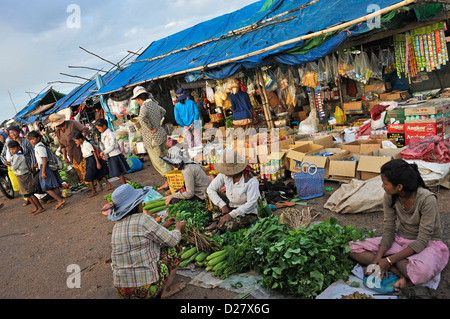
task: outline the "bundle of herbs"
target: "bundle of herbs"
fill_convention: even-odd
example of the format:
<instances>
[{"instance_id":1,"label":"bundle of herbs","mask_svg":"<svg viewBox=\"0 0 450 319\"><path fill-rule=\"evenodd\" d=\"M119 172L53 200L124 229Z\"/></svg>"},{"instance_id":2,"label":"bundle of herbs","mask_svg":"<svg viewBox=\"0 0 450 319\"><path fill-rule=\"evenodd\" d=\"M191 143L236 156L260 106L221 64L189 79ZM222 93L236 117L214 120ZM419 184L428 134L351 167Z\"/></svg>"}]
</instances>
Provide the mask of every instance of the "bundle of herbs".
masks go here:
<instances>
[{"instance_id":1,"label":"bundle of herbs","mask_svg":"<svg viewBox=\"0 0 450 319\"><path fill-rule=\"evenodd\" d=\"M191 201L183 200L177 203L169 205L168 210L167 208L168 217L174 217L176 221L180 221L185 220L187 225L191 224L195 226L200 230L202 230L206 227L210 225L212 221L210 213L206 209L205 204L199 201Z\"/></svg>"},{"instance_id":2,"label":"bundle of herbs","mask_svg":"<svg viewBox=\"0 0 450 319\"><path fill-rule=\"evenodd\" d=\"M349 242L366 238L365 232L361 229L357 230L350 226L345 227L338 225L336 219L332 218L330 220L307 228L303 227L297 230L289 232L288 236L284 237L273 243L265 257L265 262L263 274L263 286L303 298L314 298L330 285L339 279L348 280L349 275L355 264L348 256L350 251Z\"/></svg>"}]
</instances>

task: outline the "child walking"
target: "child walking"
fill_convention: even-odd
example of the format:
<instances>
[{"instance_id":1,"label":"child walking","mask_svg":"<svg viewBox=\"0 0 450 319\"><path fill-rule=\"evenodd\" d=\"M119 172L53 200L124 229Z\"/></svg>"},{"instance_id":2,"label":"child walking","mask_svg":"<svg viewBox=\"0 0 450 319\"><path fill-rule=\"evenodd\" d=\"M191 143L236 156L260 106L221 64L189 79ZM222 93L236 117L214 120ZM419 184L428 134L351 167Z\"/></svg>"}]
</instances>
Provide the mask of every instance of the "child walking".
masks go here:
<instances>
[{"instance_id":1,"label":"child walking","mask_svg":"<svg viewBox=\"0 0 450 319\"><path fill-rule=\"evenodd\" d=\"M109 171L109 175L112 177L119 177L122 183L125 184L128 182L124 175L130 170L130 168L125 158L117 146L115 134L108 128L108 122L104 119L98 119L95 124L96 128L98 129L101 134L101 141L105 147L104 151L100 153L100 157L107 159Z\"/></svg>"},{"instance_id":2,"label":"child walking","mask_svg":"<svg viewBox=\"0 0 450 319\"><path fill-rule=\"evenodd\" d=\"M350 243L351 252L349 256L363 266L378 265L383 279L390 271L400 278L394 285L395 292L412 285L418 285L426 283L441 272L448 265L449 251L445 243L441 240L442 230L436 195L427 189L416 164L410 164L404 160L400 159L391 161L382 166L381 170L382 186L385 192L384 203L384 228L382 237L368 239Z\"/></svg>"},{"instance_id":3,"label":"child walking","mask_svg":"<svg viewBox=\"0 0 450 319\"><path fill-rule=\"evenodd\" d=\"M19 185L19 191L21 195L28 199L29 202L34 206L34 210L29 213L34 216L43 213L45 210L35 195L38 191L37 187L33 184L33 174L28 166L20 145L17 141L11 141L8 145L10 152L12 156L11 163L11 169L17 178Z\"/></svg>"},{"instance_id":4,"label":"child walking","mask_svg":"<svg viewBox=\"0 0 450 319\"><path fill-rule=\"evenodd\" d=\"M48 155L51 151L42 141L42 136L38 131L33 131L28 134L28 139L32 145L34 145L36 161L37 161L37 166L39 170L39 180L41 187L42 191L46 193L57 201L56 210L58 210L62 208L66 205L66 201L62 198L60 192L60 188L63 182L58 172L52 171L48 166Z\"/></svg>"},{"instance_id":5,"label":"child walking","mask_svg":"<svg viewBox=\"0 0 450 319\"><path fill-rule=\"evenodd\" d=\"M99 157L94 147L84 136L81 132L77 132L73 137L73 139L76 145L81 148L82 154L86 161L86 170L85 181L89 183L90 188L92 192L88 197L90 198L95 196L103 190L101 182L103 180L108 186L107 190L111 190L115 187L107 180L106 176L108 173L108 168L106 162ZM95 187L94 182L97 182L97 191Z\"/></svg>"}]
</instances>

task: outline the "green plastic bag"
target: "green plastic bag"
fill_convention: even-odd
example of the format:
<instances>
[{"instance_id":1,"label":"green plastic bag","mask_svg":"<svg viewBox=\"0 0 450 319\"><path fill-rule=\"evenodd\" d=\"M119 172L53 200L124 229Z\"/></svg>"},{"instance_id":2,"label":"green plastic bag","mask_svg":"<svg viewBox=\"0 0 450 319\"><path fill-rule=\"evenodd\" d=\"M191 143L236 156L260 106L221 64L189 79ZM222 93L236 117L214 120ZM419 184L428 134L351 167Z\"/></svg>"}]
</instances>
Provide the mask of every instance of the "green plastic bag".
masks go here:
<instances>
[{"instance_id":1,"label":"green plastic bag","mask_svg":"<svg viewBox=\"0 0 450 319\"><path fill-rule=\"evenodd\" d=\"M266 200L259 197L257 201L257 212L258 216L260 219L268 217L272 215L272 211Z\"/></svg>"}]
</instances>

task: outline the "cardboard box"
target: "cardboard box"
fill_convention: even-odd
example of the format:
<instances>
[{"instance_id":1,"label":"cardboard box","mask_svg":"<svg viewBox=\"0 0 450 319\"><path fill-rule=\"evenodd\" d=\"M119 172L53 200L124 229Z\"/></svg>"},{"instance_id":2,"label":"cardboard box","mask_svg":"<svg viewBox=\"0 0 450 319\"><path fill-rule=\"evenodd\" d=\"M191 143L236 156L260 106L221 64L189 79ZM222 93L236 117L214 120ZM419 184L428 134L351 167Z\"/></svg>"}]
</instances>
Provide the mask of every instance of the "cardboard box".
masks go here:
<instances>
[{"instance_id":1,"label":"cardboard box","mask_svg":"<svg viewBox=\"0 0 450 319\"><path fill-rule=\"evenodd\" d=\"M365 109L368 109L366 110L371 111L375 105L377 105L381 103L383 101L375 100L373 101L364 101L362 102Z\"/></svg>"},{"instance_id":2,"label":"cardboard box","mask_svg":"<svg viewBox=\"0 0 450 319\"><path fill-rule=\"evenodd\" d=\"M286 154L288 153L280 151L282 152L274 152L268 155L262 155L258 156L259 160L260 163L264 163L271 160L282 160L282 164L286 170L289 170L289 159L287 159Z\"/></svg>"},{"instance_id":3,"label":"cardboard box","mask_svg":"<svg viewBox=\"0 0 450 319\"><path fill-rule=\"evenodd\" d=\"M345 150L338 148L326 148L319 151L306 155L303 160L303 163L307 163L312 165L316 165L317 167L325 170L325 174L324 178L327 179L330 177L329 170L329 164L331 160L337 160L348 156L349 152ZM321 156L328 153L333 153L333 155L327 156Z\"/></svg>"},{"instance_id":4,"label":"cardboard box","mask_svg":"<svg viewBox=\"0 0 450 319\"><path fill-rule=\"evenodd\" d=\"M428 115L432 115L441 114L444 112L444 108L441 106L429 106L423 105L425 106L421 106L412 108L406 108L405 111L405 116Z\"/></svg>"},{"instance_id":5,"label":"cardboard box","mask_svg":"<svg viewBox=\"0 0 450 319\"><path fill-rule=\"evenodd\" d=\"M372 140L358 140L348 143L346 143L342 144L341 148L350 152L350 154L368 154L375 150L382 148L382 142L387 140L393 142L391 143L396 143L396 141L395 140L383 139L374 139Z\"/></svg>"},{"instance_id":6,"label":"cardboard box","mask_svg":"<svg viewBox=\"0 0 450 319\"><path fill-rule=\"evenodd\" d=\"M357 101L355 102L348 102L343 104L343 110L344 112L348 112L363 111L363 105L361 101Z\"/></svg>"},{"instance_id":7,"label":"cardboard box","mask_svg":"<svg viewBox=\"0 0 450 319\"><path fill-rule=\"evenodd\" d=\"M438 136L444 136L444 134L442 133L433 134L431 133L405 133L405 144L406 146L410 144L411 139L414 137L418 137L421 139L425 139L426 137L435 135Z\"/></svg>"},{"instance_id":8,"label":"cardboard box","mask_svg":"<svg viewBox=\"0 0 450 319\"><path fill-rule=\"evenodd\" d=\"M294 112L292 115L294 121L302 121L306 120L309 114L309 111L301 111L297 112Z\"/></svg>"},{"instance_id":9,"label":"cardboard box","mask_svg":"<svg viewBox=\"0 0 450 319\"><path fill-rule=\"evenodd\" d=\"M405 110L403 109L394 109L396 110L387 111L386 117L387 121L385 121L389 124L404 124L406 119L405 112Z\"/></svg>"},{"instance_id":10,"label":"cardboard box","mask_svg":"<svg viewBox=\"0 0 450 319\"><path fill-rule=\"evenodd\" d=\"M292 172L299 172L304 158L305 156L313 153L323 149L324 147L320 145L310 143L308 144L302 145L288 151L286 155L286 156L289 161L289 170Z\"/></svg>"},{"instance_id":11,"label":"cardboard box","mask_svg":"<svg viewBox=\"0 0 450 319\"><path fill-rule=\"evenodd\" d=\"M358 160L360 156L357 154L352 154L343 158L335 160L331 160L329 164L329 173L330 177L338 179L343 178L358 178L359 176L357 173L357 166Z\"/></svg>"},{"instance_id":12,"label":"cardboard box","mask_svg":"<svg viewBox=\"0 0 450 319\"><path fill-rule=\"evenodd\" d=\"M313 142L314 144L321 145L325 148L332 148L334 145L334 139L332 135L315 135L317 136L313 136L300 140L301 141L296 141L296 143L298 146L297 142Z\"/></svg>"},{"instance_id":13,"label":"cardboard box","mask_svg":"<svg viewBox=\"0 0 450 319\"><path fill-rule=\"evenodd\" d=\"M427 133L432 135L436 135L444 132L444 123L441 119L439 122L435 123L410 124L405 124L405 133L414 133L423 134Z\"/></svg>"},{"instance_id":14,"label":"cardboard box","mask_svg":"<svg viewBox=\"0 0 450 319\"><path fill-rule=\"evenodd\" d=\"M381 167L386 163L392 160L392 156L382 156L364 155L360 157L358 163L357 170L360 174L360 180L366 180L370 179L379 175Z\"/></svg>"},{"instance_id":15,"label":"cardboard box","mask_svg":"<svg viewBox=\"0 0 450 319\"><path fill-rule=\"evenodd\" d=\"M400 148L406 146L406 133L389 133L388 131L387 136L387 138L390 139L395 140L395 142L396 146Z\"/></svg>"},{"instance_id":16,"label":"cardboard box","mask_svg":"<svg viewBox=\"0 0 450 319\"><path fill-rule=\"evenodd\" d=\"M366 92L364 93L373 93L377 94L384 93L386 92L388 88L387 89L386 83L382 82L380 83L376 83L365 85L364 91Z\"/></svg>"},{"instance_id":17,"label":"cardboard box","mask_svg":"<svg viewBox=\"0 0 450 319\"><path fill-rule=\"evenodd\" d=\"M410 96L409 92L407 91L392 91L394 92L387 93L383 93L379 95L379 99L381 100L392 101L401 101L409 98Z\"/></svg>"},{"instance_id":18,"label":"cardboard box","mask_svg":"<svg viewBox=\"0 0 450 319\"><path fill-rule=\"evenodd\" d=\"M289 150L289 149L297 147L294 144L295 141L293 137L288 137L286 139L272 143L266 144L261 144L256 146L256 151L258 155L268 155L272 153L273 152L277 152ZM252 137L251 140L253 139Z\"/></svg>"}]
</instances>

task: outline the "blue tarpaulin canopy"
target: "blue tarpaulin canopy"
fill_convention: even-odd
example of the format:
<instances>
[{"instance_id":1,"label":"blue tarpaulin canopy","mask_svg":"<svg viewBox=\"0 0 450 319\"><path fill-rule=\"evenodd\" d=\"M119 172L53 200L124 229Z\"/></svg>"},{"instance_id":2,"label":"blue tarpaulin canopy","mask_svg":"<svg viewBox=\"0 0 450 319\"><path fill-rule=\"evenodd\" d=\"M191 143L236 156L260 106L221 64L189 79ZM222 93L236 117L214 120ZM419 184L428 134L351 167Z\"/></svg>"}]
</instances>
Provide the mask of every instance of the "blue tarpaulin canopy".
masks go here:
<instances>
[{"instance_id":1,"label":"blue tarpaulin canopy","mask_svg":"<svg viewBox=\"0 0 450 319\"><path fill-rule=\"evenodd\" d=\"M58 101L54 107L46 112L45 114L48 115L52 114L72 106L76 106L80 105L88 98L94 96L98 89L97 85L96 78L93 79L82 85L75 88L66 96L62 99ZM103 78L104 83L109 83L119 73L119 69L114 69L106 74Z\"/></svg>"},{"instance_id":2,"label":"blue tarpaulin canopy","mask_svg":"<svg viewBox=\"0 0 450 319\"><path fill-rule=\"evenodd\" d=\"M40 116L36 115L29 117L28 116L31 112L40 106L43 105L57 102L59 100L64 97L64 95L50 88L29 101L29 103L18 113L16 115L13 119L17 122L31 123L37 120Z\"/></svg>"},{"instance_id":3,"label":"blue tarpaulin canopy","mask_svg":"<svg viewBox=\"0 0 450 319\"><path fill-rule=\"evenodd\" d=\"M366 22L359 23L333 34L321 34L323 38L330 37L322 45L301 55L286 55L285 51L303 46L306 41L296 39L303 36L330 28L368 15L373 1L361 0L269 0L258 1L239 10L199 24L153 43L133 62L112 81L97 92L98 95L110 93L139 84L165 77L199 71L212 78L226 78L244 68L252 68L269 64L275 59L282 63L299 64L316 60L328 54L338 47L348 37L370 31ZM414 1L376 0L377 11L396 5L405 5Z\"/></svg>"}]
</instances>

